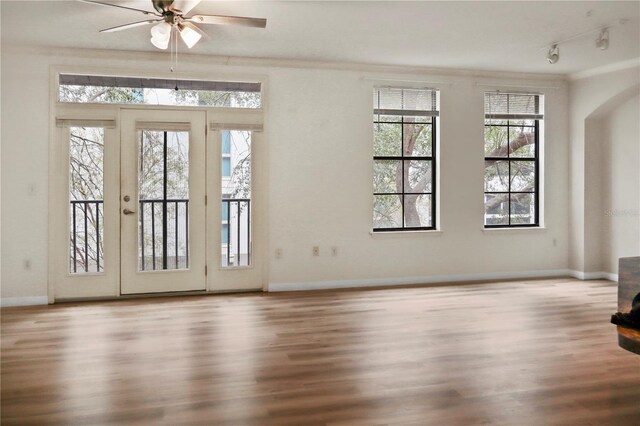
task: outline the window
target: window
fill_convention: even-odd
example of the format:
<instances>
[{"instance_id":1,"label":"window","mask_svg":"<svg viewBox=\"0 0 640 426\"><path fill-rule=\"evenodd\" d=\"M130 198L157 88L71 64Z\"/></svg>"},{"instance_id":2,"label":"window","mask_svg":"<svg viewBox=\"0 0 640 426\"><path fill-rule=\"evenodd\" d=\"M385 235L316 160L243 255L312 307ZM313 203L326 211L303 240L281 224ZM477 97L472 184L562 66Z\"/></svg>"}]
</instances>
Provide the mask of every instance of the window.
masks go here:
<instances>
[{"instance_id":1,"label":"window","mask_svg":"<svg viewBox=\"0 0 640 426\"><path fill-rule=\"evenodd\" d=\"M229 178L231 175L231 133L227 130L222 130L221 134L222 140L222 176Z\"/></svg>"},{"instance_id":2,"label":"window","mask_svg":"<svg viewBox=\"0 0 640 426\"><path fill-rule=\"evenodd\" d=\"M373 228L374 232L385 231L416 230L435 229L436 207L436 133L438 118L438 91L430 89L416 89L380 87L374 88L373 99L374 166L373 183Z\"/></svg>"},{"instance_id":3,"label":"window","mask_svg":"<svg viewBox=\"0 0 640 426\"><path fill-rule=\"evenodd\" d=\"M69 198L70 202L69 221L70 228L69 271L74 274L89 273L104 273L104 218L103 214L104 190L104 128L90 127L69 127L69 164L70 168L69 179Z\"/></svg>"},{"instance_id":4,"label":"window","mask_svg":"<svg viewBox=\"0 0 640 426\"><path fill-rule=\"evenodd\" d=\"M484 180L484 201L485 205L484 222L486 228L509 227L526 227L539 226L539 142L540 127L543 120L543 95L531 94L489 92L485 94L485 130L484 137L485 157Z\"/></svg>"},{"instance_id":5,"label":"window","mask_svg":"<svg viewBox=\"0 0 640 426\"><path fill-rule=\"evenodd\" d=\"M251 265L252 245L251 225L252 171L251 159L252 139L252 132L243 130L223 130L221 131L222 145L222 160L221 183L222 193L221 206L222 210L221 221L221 264L222 268L233 267L245 267ZM229 166L224 166L227 160Z\"/></svg>"},{"instance_id":6,"label":"window","mask_svg":"<svg viewBox=\"0 0 640 426\"><path fill-rule=\"evenodd\" d=\"M146 78L64 74L60 74L58 100L62 102L73 103L104 103L129 104L194 106L217 107L261 108L261 82L235 82Z\"/></svg>"}]
</instances>

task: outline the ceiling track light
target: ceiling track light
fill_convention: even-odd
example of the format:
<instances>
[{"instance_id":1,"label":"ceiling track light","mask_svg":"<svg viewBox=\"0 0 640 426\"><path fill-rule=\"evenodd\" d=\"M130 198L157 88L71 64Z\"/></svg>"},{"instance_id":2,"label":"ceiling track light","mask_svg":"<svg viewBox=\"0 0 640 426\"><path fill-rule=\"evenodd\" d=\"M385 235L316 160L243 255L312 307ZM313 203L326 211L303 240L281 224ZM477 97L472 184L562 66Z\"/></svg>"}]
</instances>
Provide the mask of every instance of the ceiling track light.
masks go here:
<instances>
[{"instance_id":1,"label":"ceiling track light","mask_svg":"<svg viewBox=\"0 0 640 426\"><path fill-rule=\"evenodd\" d=\"M600 49L602 50L606 50L609 46L609 33L607 28L604 28L600 33L598 37L595 42L595 46Z\"/></svg>"},{"instance_id":2,"label":"ceiling track light","mask_svg":"<svg viewBox=\"0 0 640 426\"><path fill-rule=\"evenodd\" d=\"M547 60L552 64L555 64L559 59L559 50L558 46L574 40L583 38L588 35L598 32L598 36L595 41L595 47L601 50L607 50L609 47L609 30L614 27L626 25L629 21L629 19L620 19L617 23L592 29L555 42L550 45L542 46L538 49L541 51L548 48Z\"/></svg>"},{"instance_id":3,"label":"ceiling track light","mask_svg":"<svg viewBox=\"0 0 640 426\"><path fill-rule=\"evenodd\" d=\"M547 55L547 59L550 64L554 64L558 62L559 58L559 48L557 44L553 44L550 48Z\"/></svg>"}]
</instances>

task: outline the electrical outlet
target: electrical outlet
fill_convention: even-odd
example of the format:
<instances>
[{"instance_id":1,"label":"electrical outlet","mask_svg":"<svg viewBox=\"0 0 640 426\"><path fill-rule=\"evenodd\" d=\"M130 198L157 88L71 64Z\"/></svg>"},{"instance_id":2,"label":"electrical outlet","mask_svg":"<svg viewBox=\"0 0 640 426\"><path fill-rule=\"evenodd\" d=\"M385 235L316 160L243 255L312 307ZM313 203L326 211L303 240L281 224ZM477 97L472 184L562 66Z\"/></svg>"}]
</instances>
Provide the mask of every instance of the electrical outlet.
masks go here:
<instances>
[{"instance_id":1,"label":"electrical outlet","mask_svg":"<svg viewBox=\"0 0 640 426\"><path fill-rule=\"evenodd\" d=\"M319 246L313 246L312 251L313 256L318 256L320 255L320 251Z\"/></svg>"},{"instance_id":2,"label":"electrical outlet","mask_svg":"<svg viewBox=\"0 0 640 426\"><path fill-rule=\"evenodd\" d=\"M27 270L31 270L31 260L29 259L25 259L23 263L24 269Z\"/></svg>"},{"instance_id":3,"label":"electrical outlet","mask_svg":"<svg viewBox=\"0 0 640 426\"><path fill-rule=\"evenodd\" d=\"M331 249L332 257L337 257L338 253L338 247L334 246L332 246Z\"/></svg>"},{"instance_id":4,"label":"electrical outlet","mask_svg":"<svg viewBox=\"0 0 640 426\"><path fill-rule=\"evenodd\" d=\"M277 248L275 251L275 258L277 259L281 259L283 254L283 253L281 248Z\"/></svg>"},{"instance_id":5,"label":"electrical outlet","mask_svg":"<svg viewBox=\"0 0 640 426\"><path fill-rule=\"evenodd\" d=\"M557 247L558 243L556 238L553 238L552 242L554 247Z\"/></svg>"}]
</instances>

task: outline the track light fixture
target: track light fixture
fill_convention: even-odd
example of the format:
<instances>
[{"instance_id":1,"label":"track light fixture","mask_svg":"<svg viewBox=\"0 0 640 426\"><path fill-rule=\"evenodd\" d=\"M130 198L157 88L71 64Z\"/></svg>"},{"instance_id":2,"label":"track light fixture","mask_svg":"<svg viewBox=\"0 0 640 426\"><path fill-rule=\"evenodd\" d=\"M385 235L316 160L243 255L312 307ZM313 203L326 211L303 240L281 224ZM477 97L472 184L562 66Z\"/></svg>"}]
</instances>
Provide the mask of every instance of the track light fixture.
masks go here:
<instances>
[{"instance_id":1,"label":"track light fixture","mask_svg":"<svg viewBox=\"0 0 640 426\"><path fill-rule=\"evenodd\" d=\"M550 48L547 55L547 59L550 64L554 64L558 62L559 58L559 48L557 44L553 44Z\"/></svg>"},{"instance_id":2,"label":"track light fixture","mask_svg":"<svg viewBox=\"0 0 640 426\"><path fill-rule=\"evenodd\" d=\"M602 50L606 50L609 46L609 33L607 28L604 28L600 33L598 37L595 42L595 46L600 49Z\"/></svg>"},{"instance_id":3,"label":"track light fixture","mask_svg":"<svg viewBox=\"0 0 640 426\"><path fill-rule=\"evenodd\" d=\"M595 47L601 50L607 50L610 44L609 39L609 30L614 27L626 25L629 21L629 19L620 19L617 23L609 24L583 32L561 40L554 41L553 44L539 47L540 51L548 48L548 52L546 58L550 64L554 64L558 62L559 58L559 45L564 44L570 41L583 38L594 33L598 32L598 35L595 41Z\"/></svg>"}]
</instances>

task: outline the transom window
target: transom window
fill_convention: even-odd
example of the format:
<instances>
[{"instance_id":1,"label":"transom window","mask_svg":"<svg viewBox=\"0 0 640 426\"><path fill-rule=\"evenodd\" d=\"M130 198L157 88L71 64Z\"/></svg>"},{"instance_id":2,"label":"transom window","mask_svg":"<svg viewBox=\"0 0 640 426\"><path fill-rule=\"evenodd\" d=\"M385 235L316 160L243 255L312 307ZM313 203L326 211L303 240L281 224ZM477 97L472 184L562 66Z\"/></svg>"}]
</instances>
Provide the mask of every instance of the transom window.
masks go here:
<instances>
[{"instance_id":1,"label":"transom window","mask_svg":"<svg viewBox=\"0 0 640 426\"><path fill-rule=\"evenodd\" d=\"M436 201L436 135L438 115L438 91L431 89L418 89L379 87L374 89L373 98L374 167L373 182L373 231L421 230L435 229Z\"/></svg>"},{"instance_id":2,"label":"transom window","mask_svg":"<svg viewBox=\"0 0 640 426\"><path fill-rule=\"evenodd\" d=\"M542 95L533 94L485 92L485 131L484 135L485 158L484 181L484 224L486 228L507 227L530 227L539 225L539 164L540 126L543 119L542 108Z\"/></svg>"},{"instance_id":3,"label":"transom window","mask_svg":"<svg viewBox=\"0 0 640 426\"><path fill-rule=\"evenodd\" d=\"M181 106L226 107L249 108L261 108L261 82L238 82L147 78L65 74L59 74L59 82L58 101L68 103L103 103Z\"/></svg>"}]
</instances>

